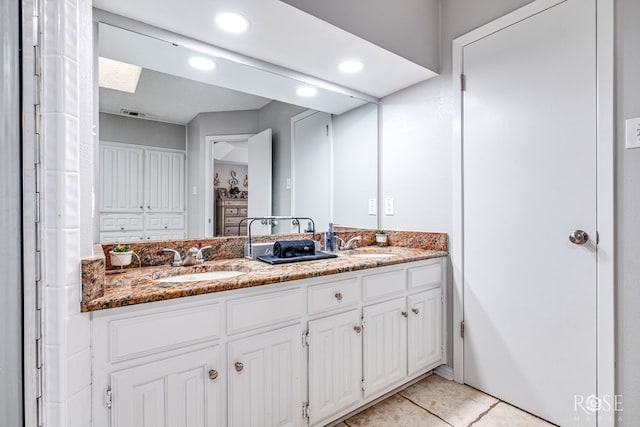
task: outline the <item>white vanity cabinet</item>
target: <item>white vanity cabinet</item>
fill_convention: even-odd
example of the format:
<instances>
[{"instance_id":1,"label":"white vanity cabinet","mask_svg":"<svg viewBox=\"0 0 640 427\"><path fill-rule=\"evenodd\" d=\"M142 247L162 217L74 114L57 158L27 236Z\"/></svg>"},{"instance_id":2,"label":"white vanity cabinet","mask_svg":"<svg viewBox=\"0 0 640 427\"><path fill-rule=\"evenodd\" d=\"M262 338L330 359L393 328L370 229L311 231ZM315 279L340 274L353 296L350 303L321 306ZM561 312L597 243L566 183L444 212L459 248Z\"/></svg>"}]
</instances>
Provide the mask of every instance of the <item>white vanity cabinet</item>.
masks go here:
<instances>
[{"instance_id":1,"label":"white vanity cabinet","mask_svg":"<svg viewBox=\"0 0 640 427\"><path fill-rule=\"evenodd\" d=\"M336 314L309 322L307 339L308 347L309 409L309 421L311 425L357 403L361 398L362 356L362 331L360 310L354 309L344 313Z\"/></svg>"},{"instance_id":2,"label":"white vanity cabinet","mask_svg":"<svg viewBox=\"0 0 640 427\"><path fill-rule=\"evenodd\" d=\"M220 362L219 346L215 345L178 356L168 358L117 371L111 374L111 396L118 396L111 402L112 426L123 427L155 427L164 426L211 427L223 425L221 417L221 384L218 369Z\"/></svg>"},{"instance_id":3,"label":"white vanity cabinet","mask_svg":"<svg viewBox=\"0 0 640 427\"><path fill-rule=\"evenodd\" d=\"M363 308L364 341L363 350L363 386L365 398L370 396L400 381L407 376L407 333L406 302L405 297L395 299Z\"/></svg>"},{"instance_id":4,"label":"white vanity cabinet","mask_svg":"<svg viewBox=\"0 0 640 427\"><path fill-rule=\"evenodd\" d=\"M275 284L92 312L93 385L93 427L195 426L199 427L228 426L323 426L402 386L444 363L444 258L433 259Z\"/></svg>"},{"instance_id":5,"label":"white vanity cabinet","mask_svg":"<svg viewBox=\"0 0 640 427\"><path fill-rule=\"evenodd\" d=\"M303 327L299 324L229 342L228 347L229 356L228 425L240 427L261 426L284 426L288 427L301 426L303 421L301 414L302 398L302 347L300 343Z\"/></svg>"},{"instance_id":6,"label":"white vanity cabinet","mask_svg":"<svg viewBox=\"0 0 640 427\"><path fill-rule=\"evenodd\" d=\"M408 375L411 375L442 361L444 356L442 328L442 315L443 311L442 302L442 291L439 287L407 297L408 299L407 311L408 319Z\"/></svg>"}]
</instances>

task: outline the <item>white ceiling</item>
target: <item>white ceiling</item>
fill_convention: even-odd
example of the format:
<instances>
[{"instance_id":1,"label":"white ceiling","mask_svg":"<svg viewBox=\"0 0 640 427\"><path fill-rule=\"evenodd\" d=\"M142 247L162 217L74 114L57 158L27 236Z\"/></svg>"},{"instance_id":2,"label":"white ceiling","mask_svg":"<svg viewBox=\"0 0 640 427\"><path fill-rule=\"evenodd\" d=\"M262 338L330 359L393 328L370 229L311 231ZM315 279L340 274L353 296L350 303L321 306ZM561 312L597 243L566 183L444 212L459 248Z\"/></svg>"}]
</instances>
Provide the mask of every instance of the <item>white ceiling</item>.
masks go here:
<instances>
[{"instance_id":1,"label":"white ceiling","mask_svg":"<svg viewBox=\"0 0 640 427\"><path fill-rule=\"evenodd\" d=\"M191 80L287 103L334 114L341 114L366 103L361 99L346 95L326 88L318 87L316 96L310 97L300 97L296 92L302 83L297 80L258 68L227 59L205 52L195 51L187 47L106 24L99 24L98 56L115 60ZM215 70L206 71L198 70L189 65L189 59L195 56L204 56L216 63ZM227 110L236 109L232 102ZM216 111L226 111L220 105ZM162 90L162 85L156 88ZM199 110L204 112L214 110ZM165 107L172 108L171 104Z\"/></svg>"},{"instance_id":2,"label":"white ceiling","mask_svg":"<svg viewBox=\"0 0 640 427\"><path fill-rule=\"evenodd\" d=\"M99 99L99 108L101 112L120 114L121 109L145 113L147 118L174 123L187 124L200 112L251 110L260 109L272 100L195 81L147 69L143 70L135 93L128 93L116 90L100 88Z\"/></svg>"},{"instance_id":3,"label":"white ceiling","mask_svg":"<svg viewBox=\"0 0 640 427\"><path fill-rule=\"evenodd\" d=\"M427 69L278 0L191 0L187 2L180 0L94 0L95 7L178 33L199 40L321 79L379 98L437 75ZM230 34L218 29L214 23L215 16L221 11L238 11L250 20L250 30L243 34ZM364 63L366 69L355 75L347 75L339 72L336 67L342 60L356 58Z\"/></svg>"}]
</instances>

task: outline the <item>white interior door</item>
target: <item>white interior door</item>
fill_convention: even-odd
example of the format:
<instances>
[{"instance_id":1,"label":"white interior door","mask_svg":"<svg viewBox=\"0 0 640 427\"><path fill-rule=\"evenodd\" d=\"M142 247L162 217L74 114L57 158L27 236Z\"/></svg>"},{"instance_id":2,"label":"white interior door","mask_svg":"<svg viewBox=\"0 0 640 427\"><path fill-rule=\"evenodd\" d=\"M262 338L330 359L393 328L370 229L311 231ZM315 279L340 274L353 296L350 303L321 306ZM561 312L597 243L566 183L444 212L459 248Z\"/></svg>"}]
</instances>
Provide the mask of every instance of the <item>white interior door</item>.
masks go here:
<instances>
[{"instance_id":1,"label":"white interior door","mask_svg":"<svg viewBox=\"0 0 640 427\"><path fill-rule=\"evenodd\" d=\"M586 397L596 394L596 249L593 239L583 246L571 243L568 236L575 230L584 230L593 238L596 234L596 21L594 0L568 0L465 46L463 50L463 65L467 88L463 95L464 312L464 379L466 383L560 425L596 425L596 416L575 407L576 396Z\"/></svg>"},{"instance_id":2,"label":"white interior door","mask_svg":"<svg viewBox=\"0 0 640 427\"><path fill-rule=\"evenodd\" d=\"M292 176L292 215L297 216L310 217L315 221L316 230L323 231L327 229L332 217L332 204L331 181L332 171L331 138L330 134L331 120L330 114L321 112L315 112L299 120L293 119Z\"/></svg>"},{"instance_id":3,"label":"white interior door","mask_svg":"<svg viewBox=\"0 0 640 427\"><path fill-rule=\"evenodd\" d=\"M248 189L249 194L248 203L248 217L272 216L272 129L267 129L247 139L248 141L248 178L249 182ZM251 233L255 235L266 235L271 234L271 225L262 225L262 223L255 221L251 228Z\"/></svg>"}]
</instances>

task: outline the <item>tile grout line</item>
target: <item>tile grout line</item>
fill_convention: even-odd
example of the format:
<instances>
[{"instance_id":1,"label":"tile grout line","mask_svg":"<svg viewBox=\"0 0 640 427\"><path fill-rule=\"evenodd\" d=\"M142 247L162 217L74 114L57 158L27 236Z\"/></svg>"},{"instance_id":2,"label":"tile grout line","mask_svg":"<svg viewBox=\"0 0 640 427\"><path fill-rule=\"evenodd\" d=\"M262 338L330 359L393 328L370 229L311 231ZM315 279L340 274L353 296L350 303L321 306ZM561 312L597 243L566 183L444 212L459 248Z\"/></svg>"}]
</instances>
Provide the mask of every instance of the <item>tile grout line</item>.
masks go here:
<instances>
[{"instance_id":1,"label":"tile grout line","mask_svg":"<svg viewBox=\"0 0 640 427\"><path fill-rule=\"evenodd\" d=\"M477 418L468 425L468 427L471 427L487 414L500 403L503 401L499 400L493 404L485 411L479 414Z\"/></svg>"},{"instance_id":2,"label":"tile grout line","mask_svg":"<svg viewBox=\"0 0 640 427\"><path fill-rule=\"evenodd\" d=\"M421 409L439 419L448 425L454 427L450 423L436 414L433 413L407 397L403 395L399 392L397 395L405 399L411 403L417 406Z\"/></svg>"}]
</instances>

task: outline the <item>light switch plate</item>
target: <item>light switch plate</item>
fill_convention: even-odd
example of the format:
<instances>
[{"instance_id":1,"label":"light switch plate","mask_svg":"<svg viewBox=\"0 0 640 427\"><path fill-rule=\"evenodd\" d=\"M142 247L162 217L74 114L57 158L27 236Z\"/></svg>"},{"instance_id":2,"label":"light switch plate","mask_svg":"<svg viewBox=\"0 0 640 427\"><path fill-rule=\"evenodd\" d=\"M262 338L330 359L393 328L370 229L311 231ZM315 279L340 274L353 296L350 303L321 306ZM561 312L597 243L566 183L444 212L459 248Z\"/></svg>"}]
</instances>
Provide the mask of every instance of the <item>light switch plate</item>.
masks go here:
<instances>
[{"instance_id":1,"label":"light switch plate","mask_svg":"<svg viewBox=\"0 0 640 427\"><path fill-rule=\"evenodd\" d=\"M394 202L393 198L392 198L388 197L390 198L385 198L385 203L384 205L385 215L391 216L389 215L394 215Z\"/></svg>"},{"instance_id":2,"label":"light switch plate","mask_svg":"<svg viewBox=\"0 0 640 427\"><path fill-rule=\"evenodd\" d=\"M368 215L376 215L377 209L376 203L376 199L374 198L370 198L372 199L368 199Z\"/></svg>"},{"instance_id":3,"label":"light switch plate","mask_svg":"<svg viewBox=\"0 0 640 427\"><path fill-rule=\"evenodd\" d=\"M291 178L286 178L286 189L289 190L291 189Z\"/></svg>"},{"instance_id":4,"label":"light switch plate","mask_svg":"<svg viewBox=\"0 0 640 427\"><path fill-rule=\"evenodd\" d=\"M635 118L631 118L626 120L626 148L640 148L640 116Z\"/></svg>"}]
</instances>

